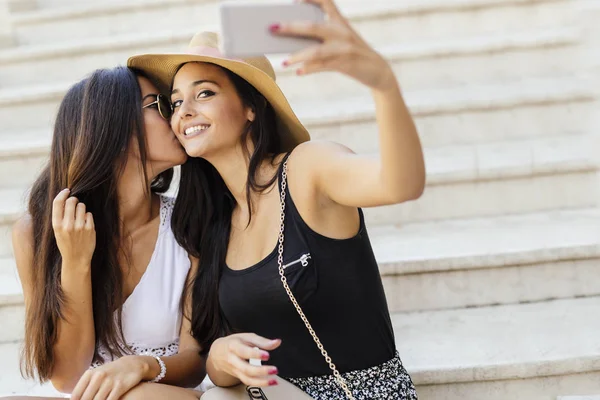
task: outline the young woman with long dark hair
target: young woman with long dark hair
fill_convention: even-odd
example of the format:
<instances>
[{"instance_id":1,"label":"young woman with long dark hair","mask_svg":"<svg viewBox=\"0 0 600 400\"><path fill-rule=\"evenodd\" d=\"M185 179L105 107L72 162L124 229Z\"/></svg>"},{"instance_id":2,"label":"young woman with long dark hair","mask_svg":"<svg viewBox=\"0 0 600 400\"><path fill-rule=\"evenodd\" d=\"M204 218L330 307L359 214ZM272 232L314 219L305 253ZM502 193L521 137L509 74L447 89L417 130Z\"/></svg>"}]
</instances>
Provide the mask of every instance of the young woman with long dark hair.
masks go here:
<instances>
[{"instance_id":1,"label":"young woman with long dark hair","mask_svg":"<svg viewBox=\"0 0 600 400\"><path fill-rule=\"evenodd\" d=\"M139 68L166 85L172 85L171 99L174 109L171 126L190 157L184 166L172 222L177 239L190 253L200 258L199 270L193 285L193 334L208 354L207 371L214 384L227 387L240 383L264 387L275 384L274 375L282 376L316 399L416 399L415 389L397 354L391 321L377 264L368 237L361 208L405 202L419 197L425 186L425 169L419 137L390 65L353 30L331 0L309 0L322 7L329 17L325 24L295 23L271 26L273 34L318 38L322 43L291 56L284 65L304 64L297 72L301 75L327 70L341 72L370 87L375 102L380 144L379 158L364 157L339 144L312 141L275 82L273 69L265 57L242 60L229 59L219 53L217 35L204 33L195 36L185 54L147 55L132 57L128 65ZM248 362L252 359L268 360L270 365L256 366Z\"/></svg>"},{"instance_id":2,"label":"young woman with long dark hair","mask_svg":"<svg viewBox=\"0 0 600 400\"><path fill-rule=\"evenodd\" d=\"M196 387L205 376L203 359L199 354L200 346L190 333L190 321L182 316L182 295L190 270L197 268L197 263L176 241L170 228L170 222L174 200L163 195L169 187L173 176L173 167L185 163L187 156L169 126L170 104L149 79L124 66L112 69L98 70L68 90L58 110L48 164L34 184L30 194L28 213L16 223L13 232L13 244L26 305L26 321L23 366L24 375L51 383L61 392L72 393L73 399L166 398L197 399L201 393L181 387Z\"/></svg>"}]
</instances>

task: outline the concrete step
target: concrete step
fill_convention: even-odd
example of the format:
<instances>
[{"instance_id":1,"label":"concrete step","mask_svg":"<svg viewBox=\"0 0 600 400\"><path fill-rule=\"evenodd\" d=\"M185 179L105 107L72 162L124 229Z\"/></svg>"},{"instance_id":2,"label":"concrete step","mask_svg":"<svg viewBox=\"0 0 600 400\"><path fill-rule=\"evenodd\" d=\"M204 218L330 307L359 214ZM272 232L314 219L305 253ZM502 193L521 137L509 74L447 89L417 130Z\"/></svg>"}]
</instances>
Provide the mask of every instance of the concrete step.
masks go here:
<instances>
[{"instance_id":1,"label":"concrete step","mask_svg":"<svg viewBox=\"0 0 600 400\"><path fill-rule=\"evenodd\" d=\"M10 138L7 136L0 137L0 189L5 188L24 187L29 186L40 173L42 168L48 160L48 152L51 141L51 132L47 130L35 132L28 132L17 137Z\"/></svg>"},{"instance_id":2,"label":"concrete step","mask_svg":"<svg viewBox=\"0 0 600 400\"><path fill-rule=\"evenodd\" d=\"M600 116L595 111L597 107L595 89L589 84L594 80L561 78L549 79L516 80L502 84L465 85L461 88L408 92L404 94L419 129L421 139L424 146L434 146L470 143L482 143L531 137L556 136L571 132L589 131L600 122ZM343 143L356 151L373 151L377 145L377 140L366 140L365 135L377 133L374 104L369 96L332 100L322 105L311 102L297 102L292 104L314 139L323 139Z\"/></svg>"},{"instance_id":3,"label":"concrete step","mask_svg":"<svg viewBox=\"0 0 600 400\"><path fill-rule=\"evenodd\" d=\"M339 7L363 33L368 41L382 45L401 42L408 43L425 38L434 39L462 36L473 36L510 31L515 32L540 28L544 29L575 24L578 11L571 2L562 0L409 0L372 0L367 8L362 0L338 0ZM50 43L72 40L74 31L83 42L95 38L134 32L154 33L158 27L168 27L168 22L177 23L176 27L170 28L173 33L181 31L181 27L212 29L218 20L217 2L213 0L196 1L182 0L145 0L105 1L93 0L79 1L77 5L67 0L38 0L40 9L30 12L16 14L12 21L17 41L22 44Z\"/></svg>"},{"instance_id":4,"label":"concrete step","mask_svg":"<svg viewBox=\"0 0 600 400\"><path fill-rule=\"evenodd\" d=\"M380 266L389 306L392 312L420 311L483 306L600 295L600 276L596 273L600 255L600 208L567 211L554 211L534 214L410 224L399 227L390 226L370 229L372 245Z\"/></svg>"},{"instance_id":5,"label":"concrete step","mask_svg":"<svg viewBox=\"0 0 600 400\"><path fill-rule=\"evenodd\" d=\"M406 101L417 121L423 142L427 146L462 143L484 142L526 137L553 136L571 132L588 132L600 119L595 102L595 90L587 79L559 76L555 78L519 80L503 83L480 85L467 85L457 88L405 92ZM371 97L367 95L328 100L293 101L292 105L315 139L320 138L345 143L357 151L371 151L365 140L365 132L376 132L374 103ZM0 90L0 119L4 122L0 130L0 137L15 137L15 131L24 132L50 128L59 104L70 84L57 83L10 89Z\"/></svg>"},{"instance_id":6,"label":"concrete step","mask_svg":"<svg viewBox=\"0 0 600 400\"><path fill-rule=\"evenodd\" d=\"M578 30L570 28L556 29L523 33L509 33L471 38L421 40L410 43L379 46L378 50L389 60L403 83L405 90L425 89L519 79L536 76L568 74L579 64L580 50L576 45L579 40ZM184 48L191 35L182 36L179 32L175 38L171 32L155 32L130 34L72 43L68 42L22 47L0 53L0 88L8 88L47 82L72 82L85 76L95 69L122 64L133 54L146 53L177 52ZM278 80L285 93L291 98L313 99L316 93L322 98L332 98L364 93L363 87L340 74L326 73L298 79L293 69L283 70L279 68ZM282 60L274 57L274 65L279 66Z\"/></svg>"},{"instance_id":7,"label":"concrete step","mask_svg":"<svg viewBox=\"0 0 600 400\"><path fill-rule=\"evenodd\" d=\"M549 400L566 393L594 394L600 392L600 343L596 333L600 327L598 318L589 318L600 308L600 298L576 299L517 305L393 315L393 321L399 351L407 369L411 372L421 399L465 400L501 400L512 399Z\"/></svg>"},{"instance_id":8,"label":"concrete step","mask_svg":"<svg viewBox=\"0 0 600 400\"><path fill-rule=\"evenodd\" d=\"M598 174L598 162L594 154L597 148L597 138L593 135L519 141L471 146L452 146L426 151L425 155L428 168L428 180L427 187L422 197L416 201L390 206L365 209L366 220L372 225L404 224L412 222L502 215L597 206L599 197L597 188Z\"/></svg>"},{"instance_id":9,"label":"concrete step","mask_svg":"<svg viewBox=\"0 0 600 400\"><path fill-rule=\"evenodd\" d=\"M38 385L33 381L23 379L19 371L19 363L22 346L22 342L13 342L11 343L4 343L0 344L0 353L5 360L0 366L0 396L20 395L39 396L47 396L58 397L58 392L56 392L50 384Z\"/></svg>"},{"instance_id":10,"label":"concrete step","mask_svg":"<svg viewBox=\"0 0 600 400\"><path fill-rule=\"evenodd\" d=\"M581 8L580 26L583 26L582 33L584 34L585 40L584 45L587 50L587 54L585 58L586 63L593 72L597 79L596 88L600 86L600 55L598 49L600 49L600 2L596 0L579 0L578 3ZM600 94L600 87L598 90Z\"/></svg>"},{"instance_id":11,"label":"concrete step","mask_svg":"<svg viewBox=\"0 0 600 400\"><path fill-rule=\"evenodd\" d=\"M392 316L397 346L405 366L415 382L419 396L424 399L465 400L501 400L512 399L549 400L569 391L589 395L600 392L600 344L595 333L600 329L598 318L589 318L600 308L600 298L594 298L551 301L542 303L416 313L399 313ZM0 392L8 394L21 393L51 395L55 393L50 387L40 388L18 377L18 359L19 343L0 345L0 354L4 360L0 382Z\"/></svg>"}]
</instances>

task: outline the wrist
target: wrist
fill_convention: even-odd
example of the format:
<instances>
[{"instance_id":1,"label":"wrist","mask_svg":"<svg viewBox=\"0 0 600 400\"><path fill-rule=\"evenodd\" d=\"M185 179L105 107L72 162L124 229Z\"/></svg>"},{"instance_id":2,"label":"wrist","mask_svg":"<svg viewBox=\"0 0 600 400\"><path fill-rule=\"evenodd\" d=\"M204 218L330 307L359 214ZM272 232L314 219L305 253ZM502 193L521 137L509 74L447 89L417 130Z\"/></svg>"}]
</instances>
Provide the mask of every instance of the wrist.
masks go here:
<instances>
[{"instance_id":1,"label":"wrist","mask_svg":"<svg viewBox=\"0 0 600 400\"><path fill-rule=\"evenodd\" d=\"M379 77L371 89L378 93L385 94L391 92L395 92L399 91L398 82L395 74L391 66L385 59L381 58L380 60Z\"/></svg>"},{"instance_id":2,"label":"wrist","mask_svg":"<svg viewBox=\"0 0 600 400\"><path fill-rule=\"evenodd\" d=\"M206 356L206 367L207 371L210 369L215 372L220 372L220 368L214 363L214 358L213 351L214 347L217 342L216 339L212 344L210 349L207 355Z\"/></svg>"},{"instance_id":3,"label":"wrist","mask_svg":"<svg viewBox=\"0 0 600 400\"><path fill-rule=\"evenodd\" d=\"M144 356L131 356L135 357L138 370L139 371L143 381L150 381L156 378L160 373L160 366L156 359L152 356Z\"/></svg>"},{"instance_id":4,"label":"wrist","mask_svg":"<svg viewBox=\"0 0 600 400\"><path fill-rule=\"evenodd\" d=\"M84 275L91 273L91 260L71 260L63 257L62 264L62 269L63 274L65 272L77 274Z\"/></svg>"}]
</instances>

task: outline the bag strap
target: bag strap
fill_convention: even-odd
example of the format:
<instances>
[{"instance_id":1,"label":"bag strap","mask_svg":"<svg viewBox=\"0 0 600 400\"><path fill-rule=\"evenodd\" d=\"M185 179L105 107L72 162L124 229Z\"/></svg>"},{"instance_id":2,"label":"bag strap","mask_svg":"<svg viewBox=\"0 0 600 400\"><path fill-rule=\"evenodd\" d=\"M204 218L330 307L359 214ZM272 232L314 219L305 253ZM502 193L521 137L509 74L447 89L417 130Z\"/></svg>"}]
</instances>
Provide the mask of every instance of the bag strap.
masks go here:
<instances>
[{"instance_id":1,"label":"bag strap","mask_svg":"<svg viewBox=\"0 0 600 400\"><path fill-rule=\"evenodd\" d=\"M352 393L349 389L345 380L341 375L319 339L292 292L289 286L284 271L283 260L285 217L285 206L287 179L287 156L283 164L281 179L281 191L280 196L281 200L280 205L281 209L280 222L280 229L278 241L278 266L280 278L285 290L309 332L332 372L338 384L342 388L349 400L355 400Z\"/></svg>"}]
</instances>

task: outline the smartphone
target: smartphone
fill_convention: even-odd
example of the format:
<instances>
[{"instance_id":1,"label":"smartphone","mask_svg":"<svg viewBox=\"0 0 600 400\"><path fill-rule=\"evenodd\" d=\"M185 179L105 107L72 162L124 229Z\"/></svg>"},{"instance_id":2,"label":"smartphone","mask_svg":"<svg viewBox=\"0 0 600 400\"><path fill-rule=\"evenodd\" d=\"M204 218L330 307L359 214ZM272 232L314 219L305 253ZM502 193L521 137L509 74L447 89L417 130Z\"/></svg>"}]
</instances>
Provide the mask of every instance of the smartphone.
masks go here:
<instances>
[{"instance_id":1,"label":"smartphone","mask_svg":"<svg viewBox=\"0 0 600 400\"><path fill-rule=\"evenodd\" d=\"M322 23L325 19L325 14L319 6L307 3L252 3L236 1L221 2L220 8L222 43L222 52L228 57L242 58L270 54L287 54L295 52L320 42L316 39L309 38L283 37L272 34L269 29L273 24L297 21L306 21L316 23Z\"/></svg>"}]
</instances>

